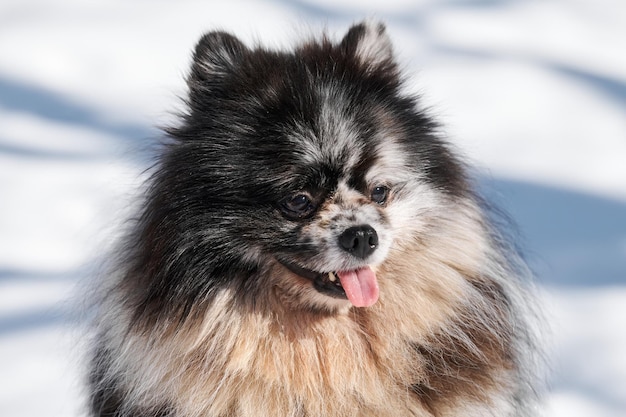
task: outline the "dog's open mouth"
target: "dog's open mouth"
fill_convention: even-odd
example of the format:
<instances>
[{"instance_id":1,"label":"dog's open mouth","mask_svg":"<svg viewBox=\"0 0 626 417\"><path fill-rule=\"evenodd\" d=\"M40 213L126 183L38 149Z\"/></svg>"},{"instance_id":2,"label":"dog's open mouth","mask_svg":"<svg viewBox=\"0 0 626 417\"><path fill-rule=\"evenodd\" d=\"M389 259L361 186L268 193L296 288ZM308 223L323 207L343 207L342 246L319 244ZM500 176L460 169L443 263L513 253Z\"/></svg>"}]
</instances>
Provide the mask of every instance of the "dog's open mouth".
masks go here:
<instances>
[{"instance_id":1,"label":"dog's open mouth","mask_svg":"<svg viewBox=\"0 0 626 417\"><path fill-rule=\"evenodd\" d=\"M312 281L314 287L317 291L330 297L348 299L355 307L368 307L374 304L378 299L379 290L376 275L372 269L368 266L354 270L344 271L318 272L303 268L297 265L286 262L281 262L285 267L295 274Z\"/></svg>"}]
</instances>

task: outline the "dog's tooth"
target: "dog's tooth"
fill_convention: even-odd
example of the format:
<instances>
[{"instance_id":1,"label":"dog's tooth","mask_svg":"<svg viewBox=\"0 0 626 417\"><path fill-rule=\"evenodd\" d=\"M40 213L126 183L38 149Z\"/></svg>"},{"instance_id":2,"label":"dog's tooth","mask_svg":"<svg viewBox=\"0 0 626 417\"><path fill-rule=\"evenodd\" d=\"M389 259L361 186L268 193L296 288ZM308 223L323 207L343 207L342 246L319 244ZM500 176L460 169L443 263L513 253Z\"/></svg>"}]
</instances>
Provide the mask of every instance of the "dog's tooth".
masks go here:
<instances>
[{"instance_id":1,"label":"dog's tooth","mask_svg":"<svg viewBox=\"0 0 626 417\"><path fill-rule=\"evenodd\" d=\"M334 273L333 272L329 272L328 275L329 279L331 282L335 282L337 278L336 277Z\"/></svg>"}]
</instances>

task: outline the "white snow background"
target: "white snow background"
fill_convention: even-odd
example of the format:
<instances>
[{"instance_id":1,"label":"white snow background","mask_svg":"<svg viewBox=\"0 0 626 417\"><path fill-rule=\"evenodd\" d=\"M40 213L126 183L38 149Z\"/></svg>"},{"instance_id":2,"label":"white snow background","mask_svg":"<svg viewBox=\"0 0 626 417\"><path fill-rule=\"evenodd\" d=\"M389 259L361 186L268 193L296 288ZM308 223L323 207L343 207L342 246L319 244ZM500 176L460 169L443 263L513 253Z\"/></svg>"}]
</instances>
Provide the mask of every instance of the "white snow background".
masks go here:
<instances>
[{"instance_id":1,"label":"white snow background","mask_svg":"<svg viewBox=\"0 0 626 417\"><path fill-rule=\"evenodd\" d=\"M444 124L447 137L477 164L479 178L487 193L509 210L521 229L528 259L536 270L553 334L551 390L545 403L548 417L616 417L626 415L626 3L622 0L387 0L211 1L120 0L3 0L0 4L0 417L82 416L81 337L85 334L78 311L84 284L113 239L149 159L148 147L159 133L155 126L168 124L179 105L192 48L202 32L217 28L233 31L249 44L258 41L272 47L288 46L298 38L325 27L339 38L351 23L367 16L385 20L401 65L413 75L408 88L423 93L423 100Z\"/></svg>"}]
</instances>

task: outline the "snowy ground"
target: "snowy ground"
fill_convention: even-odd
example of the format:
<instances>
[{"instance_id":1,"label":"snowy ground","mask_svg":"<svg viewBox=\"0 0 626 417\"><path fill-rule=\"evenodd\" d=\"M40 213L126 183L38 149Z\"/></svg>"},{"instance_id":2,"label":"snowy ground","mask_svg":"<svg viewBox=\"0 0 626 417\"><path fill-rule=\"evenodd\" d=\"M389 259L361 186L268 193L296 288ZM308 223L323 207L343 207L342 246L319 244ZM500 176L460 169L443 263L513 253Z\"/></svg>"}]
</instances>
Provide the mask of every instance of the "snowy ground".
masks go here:
<instances>
[{"instance_id":1,"label":"snowy ground","mask_svg":"<svg viewBox=\"0 0 626 417\"><path fill-rule=\"evenodd\" d=\"M153 126L168 124L182 85L192 46L202 31L217 27L234 31L247 41L262 40L272 46L288 45L294 37L324 27L338 36L356 19L375 16L386 21L401 63L416 76L411 83L447 126L447 136L478 164L485 189L511 211L524 233L529 257L538 274L554 333L552 390L547 400L548 417L617 417L626 414L626 5L622 0L388 0L379 2L358 0L241 1L218 2L147 0L97 0L86 2L71 0L3 0L0 4L0 417L81 416L80 383L80 321L75 308L80 302L80 285L115 235L116 225L148 160L145 148L157 133Z\"/></svg>"}]
</instances>

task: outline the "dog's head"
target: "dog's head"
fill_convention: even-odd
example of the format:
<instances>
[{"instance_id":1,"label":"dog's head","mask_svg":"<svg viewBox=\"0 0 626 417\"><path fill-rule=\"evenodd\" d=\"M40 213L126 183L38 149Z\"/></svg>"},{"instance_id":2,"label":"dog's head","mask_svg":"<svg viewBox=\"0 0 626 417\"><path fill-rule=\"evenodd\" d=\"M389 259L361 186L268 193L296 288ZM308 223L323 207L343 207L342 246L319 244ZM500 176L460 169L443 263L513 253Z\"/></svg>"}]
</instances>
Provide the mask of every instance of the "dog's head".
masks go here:
<instances>
[{"instance_id":1,"label":"dog's head","mask_svg":"<svg viewBox=\"0 0 626 417\"><path fill-rule=\"evenodd\" d=\"M378 299L377 269L398 248L415 244L427 224L428 213L441 207L441 200L463 193L465 183L459 165L436 135L433 122L418 107L414 98L401 93L401 80L383 24L364 23L353 26L338 44L326 39L309 42L288 53L248 48L234 36L218 31L205 35L197 46L189 80L189 110L181 126L171 131L176 143L162 163L171 186L166 192L182 202L197 237L195 251L214 260L211 267L222 270L245 264L281 277L276 285L291 286L312 305L327 306L347 305L370 306Z\"/></svg>"}]
</instances>

